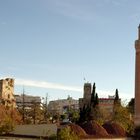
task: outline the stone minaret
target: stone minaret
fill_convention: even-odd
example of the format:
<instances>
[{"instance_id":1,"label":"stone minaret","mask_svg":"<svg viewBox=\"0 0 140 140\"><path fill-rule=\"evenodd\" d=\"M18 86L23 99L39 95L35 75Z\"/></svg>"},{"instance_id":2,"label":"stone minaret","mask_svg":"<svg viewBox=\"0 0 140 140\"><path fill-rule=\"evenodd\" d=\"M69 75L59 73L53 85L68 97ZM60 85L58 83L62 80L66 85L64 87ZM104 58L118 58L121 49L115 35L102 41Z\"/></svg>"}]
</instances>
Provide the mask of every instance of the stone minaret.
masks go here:
<instances>
[{"instance_id":1,"label":"stone minaret","mask_svg":"<svg viewBox=\"0 0 140 140\"><path fill-rule=\"evenodd\" d=\"M135 41L136 58L135 59L135 126L139 126L140 124L140 26L139 24L138 31L138 40Z\"/></svg>"}]
</instances>

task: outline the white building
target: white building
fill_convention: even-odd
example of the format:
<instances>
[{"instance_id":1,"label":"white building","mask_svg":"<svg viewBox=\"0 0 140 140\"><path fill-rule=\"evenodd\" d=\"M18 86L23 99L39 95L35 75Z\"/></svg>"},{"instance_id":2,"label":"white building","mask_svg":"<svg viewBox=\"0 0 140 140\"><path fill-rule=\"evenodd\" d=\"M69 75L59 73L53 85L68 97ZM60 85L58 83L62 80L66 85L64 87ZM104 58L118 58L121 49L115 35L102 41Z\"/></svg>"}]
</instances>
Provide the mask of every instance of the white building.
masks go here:
<instances>
[{"instance_id":1,"label":"white building","mask_svg":"<svg viewBox=\"0 0 140 140\"><path fill-rule=\"evenodd\" d=\"M66 99L62 99L51 101L49 102L48 107L48 112L54 114L58 113L59 114L61 115L67 112L69 110L67 109L79 110L79 101L71 98L72 97L70 97Z\"/></svg>"},{"instance_id":2,"label":"white building","mask_svg":"<svg viewBox=\"0 0 140 140\"><path fill-rule=\"evenodd\" d=\"M40 104L41 102L41 98L38 96L34 96L23 94L19 95L15 95L16 103L17 107L19 108L23 107L23 104L25 108L29 108L35 103Z\"/></svg>"}]
</instances>

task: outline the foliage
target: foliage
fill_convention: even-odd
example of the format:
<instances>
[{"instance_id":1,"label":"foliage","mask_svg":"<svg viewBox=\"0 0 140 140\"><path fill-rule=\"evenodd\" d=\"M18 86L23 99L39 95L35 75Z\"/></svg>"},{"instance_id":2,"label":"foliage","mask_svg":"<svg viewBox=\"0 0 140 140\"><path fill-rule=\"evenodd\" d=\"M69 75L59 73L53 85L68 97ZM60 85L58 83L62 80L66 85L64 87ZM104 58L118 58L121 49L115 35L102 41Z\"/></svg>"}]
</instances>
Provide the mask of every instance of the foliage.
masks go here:
<instances>
[{"instance_id":1,"label":"foliage","mask_svg":"<svg viewBox=\"0 0 140 140\"><path fill-rule=\"evenodd\" d=\"M134 114L134 110L135 100L133 97L128 104L127 107L131 114Z\"/></svg>"},{"instance_id":2,"label":"foliage","mask_svg":"<svg viewBox=\"0 0 140 140\"><path fill-rule=\"evenodd\" d=\"M90 113L89 118L89 120L95 120L99 122L102 122L102 118L101 115L102 117L101 113L102 114L100 109L99 108L98 103L99 105L99 101L98 94L94 92L97 92L95 91L96 87L94 82L92 93L91 100L90 111L89 115Z\"/></svg>"},{"instance_id":3,"label":"foliage","mask_svg":"<svg viewBox=\"0 0 140 140\"><path fill-rule=\"evenodd\" d=\"M91 96L91 101L90 106L91 108L95 108L97 104L98 106L99 102L98 95L96 92L96 87L94 82L93 87L93 88Z\"/></svg>"},{"instance_id":4,"label":"foliage","mask_svg":"<svg viewBox=\"0 0 140 140\"><path fill-rule=\"evenodd\" d=\"M114 108L112 117L112 121L119 123L126 131L128 134L132 134L134 129L134 123L131 117L131 113L130 112L129 107L122 106L119 98L118 89L116 89L115 96L114 104ZM130 104L131 106L131 103Z\"/></svg>"},{"instance_id":5,"label":"foliage","mask_svg":"<svg viewBox=\"0 0 140 140\"><path fill-rule=\"evenodd\" d=\"M78 136L69 128L71 127L66 127L62 129L58 132L58 140L79 140Z\"/></svg>"},{"instance_id":6,"label":"foliage","mask_svg":"<svg viewBox=\"0 0 140 140\"><path fill-rule=\"evenodd\" d=\"M26 105L25 104L23 108L20 108L18 109L19 111L22 115L23 123L26 124L30 124L34 123L34 124L39 122L39 121L44 119L44 108L41 108L41 107L40 103L38 103L33 100L30 104L30 108L28 110Z\"/></svg>"},{"instance_id":7,"label":"foliage","mask_svg":"<svg viewBox=\"0 0 140 140\"><path fill-rule=\"evenodd\" d=\"M32 103L31 111L30 114L33 119L34 123L34 124L38 122L36 121L42 120L44 117L43 111L41 109L40 103L36 103L34 100Z\"/></svg>"},{"instance_id":8,"label":"foliage","mask_svg":"<svg viewBox=\"0 0 140 140\"><path fill-rule=\"evenodd\" d=\"M20 114L19 113L16 109L10 108L6 108L5 106L1 105L0 106L0 132L1 134L6 133L8 133L13 130L15 125L18 124L22 123Z\"/></svg>"},{"instance_id":9,"label":"foliage","mask_svg":"<svg viewBox=\"0 0 140 140\"><path fill-rule=\"evenodd\" d=\"M93 87L91 97L91 106L95 107L93 106L95 106L94 102L95 104L95 93L96 87L94 82Z\"/></svg>"},{"instance_id":10,"label":"foliage","mask_svg":"<svg viewBox=\"0 0 140 140\"><path fill-rule=\"evenodd\" d=\"M96 92L95 99L95 108L99 103L98 94Z\"/></svg>"},{"instance_id":11,"label":"foliage","mask_svg":"<svg viewBox=\"0 0 140 140\"><path fill-rule=\"evenodd\" d=\"M66 119L67 115L65 114L61 114L63 115L60 115L61 120L62 120Z\"/></svg>"},{"instance_id":12,"label":"foliage","mask_svg":"<svg viewBox=\"0 0 140 140\"><path fill-rule=\"evenodd\" d=\"M53 115L53 121L58 121L60 117L61 116L57 113Z\"/></svg>"},{"instance_id":13,"label":"foliage","mask_svg":"<svg viewBox=\"0 0 140 140\"><path fill-rule=\"evenodd\" d=\"M84 106L81 110L80 108L80 115L79 122L83 122L91 120L96 120L94 119L99 120L101 120L99 122L102 120L101 117L98 116L102 116L99 114L101 114L100 110L98 106L99 102L98 95L96 92L96 87L94 82L91 96L90 105L86 105L88 106L84 105Z\"/></svg>"},{"instance_id":14,"label":"foliage","mask_svg":"<svg viewBox=\"0 0 140 140\"><path fill-rule=\"evenodd\" d=\"M69 112L69 118L71 122L77 122L79 119L79 112L71 109Z\"/></svg>"},{"instance_id":15,"label":"foliage","mask_svg":"<svg viewBox=\"0 0 140 140\"><path fill-rule=\"evenodd\" d=\"M94 83L92 92L91 97L91 102L89 106L83 105L85 106L81 109L80 110L80 115L79 122L83 122L81 123L91 120L93 120L97 122L102 125L105 121L110 121L119 123L126 131L127 133L132 134L134 129L134 123L133 121L130 113L133 112L134 108L134 101L133 99L129 102L128 107L125 107L121 105L121 101L120 101L118 89L116 89L115 94L114 105L113 109L113 113L111 114L110 114L104 110L103 109L101 110L98 105L99 103L98 95L95 90L96 88L95 83Z\"/></svg>"},{"instance_id":16,"label":"foliage","mask_svg":"<svg viewBox=\"0 0 140 140\"><path fill-rule=\"evenodd\" d=\"M120 106L120 102L118 89L116 89L115 94L114 105L119 104Z\"/></svg>"},{"instance_id":17,"label":"foliage","mask_svg":"<svg viewBox=\"0 0 140 140\"><path fill-rule=\"evenodd\" d=\"M94 108L92 108L90 116L90 120L93 120L97 122L101 125L103 124L108 117L108 115L106 111L102 109L102 110L97 106Z\"/></svg>"},{"instance_id":18,"label":"foliage","mask_svg":"<svg viewBox=\"0 0 140 140\"><path fill-rule=\"evenodd\" d=\"M134 131L134 135L136 139L139 138L140 138L140 126L137 126Z\"/></svg>"},{"instance_id":19,"label":"foliage","mask_svg":"<svg viewBox=\"0 0 140 140\"><path fill-rule=\"evenodd\" d=\"M14 129L14 123L11 118L7 117L3 120L3 121L0 126L0 134L6 133L6 134L10 132Z\"/></svg>"},{"instance_id":20,"label":"foliage","mask_svg":"<svg viewBox=\"0 0 140 140\"><path fill-rule=\"evenodd\" d=\"M51 135L49 138L49 140L57 140L57 136L55 135Z\"/></svg>"},{"instance_id":21,"label":"foliage","mask_svg":"<svg viewBox=\"0 0 140 140\"><path fill-rule=\"evenodd\" d=\"M89 106L85 106L84 104L84 106L81 110L80 108L80 113L79 122L84 122L89 120L90 119L91 107Z\"/></svg>"},{"instance_id":22,"label":"foliage","mask_svg":"<svg viewBox=\"0 0 140 140\"><path fill-rule=\"evenodd\" d=\"M130 114L127 108L120 105L115 105L114 110L113 116L112 117L112 121L119 123L126 131L127 132L130 134L133 133L134 126L133 122L130 117Z\"/></svg>"}]
</instances>

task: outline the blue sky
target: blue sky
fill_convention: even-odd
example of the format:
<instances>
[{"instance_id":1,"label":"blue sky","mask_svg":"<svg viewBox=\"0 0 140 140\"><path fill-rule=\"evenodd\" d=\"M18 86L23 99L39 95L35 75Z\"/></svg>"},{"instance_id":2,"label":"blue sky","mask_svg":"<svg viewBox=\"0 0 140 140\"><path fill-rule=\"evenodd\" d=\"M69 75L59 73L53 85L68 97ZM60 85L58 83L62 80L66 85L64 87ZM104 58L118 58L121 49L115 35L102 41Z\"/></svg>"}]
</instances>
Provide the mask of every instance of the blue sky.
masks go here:
<instances>
[{"instance_id":1,"label":"blue sky","mask_svg":"<svg viewBox=\"0 0 140 140\"><path fill-rule=\"evenodd\" d=\"M114 94L116 88L118 88L120 97L126 99L134 97L134 87L135 55L134 42L137 38L137 28L140 22L140 7L139 9L140 1L138 0L133 1L127 0L50 0L1 0L0 3L0 78L9 77L13 77L15 80L15 93L21 93L24 84L26 94L45 96L47 92L50 100L65 98L69 95L77 99L83 96L82 90L85 76L86 81L93 83L94 81L96 84L99 97L106 97Z\"/></svg>"}]
</instances>

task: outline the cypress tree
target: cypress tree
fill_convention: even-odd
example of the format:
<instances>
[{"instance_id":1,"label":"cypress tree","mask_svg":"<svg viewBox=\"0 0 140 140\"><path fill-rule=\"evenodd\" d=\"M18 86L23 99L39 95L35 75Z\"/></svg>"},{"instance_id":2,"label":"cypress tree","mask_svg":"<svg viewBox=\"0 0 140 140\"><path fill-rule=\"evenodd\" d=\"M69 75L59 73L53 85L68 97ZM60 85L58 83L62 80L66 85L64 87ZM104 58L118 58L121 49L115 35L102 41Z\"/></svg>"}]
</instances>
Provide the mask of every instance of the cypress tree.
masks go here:
<instances>
[{"instance_id":1,"label":"cypress tree","mask_svg":"<svg viewBox=\"0 0 140 140\"><path fill-rule=\"evenodd\" d=\"M115 99L118 100L119 100L118 89L116 89L115 94Z\"/></svg>"},{"instance_id":2,"label":"cypress tree","mask_svg":"<svg viewBox=\"0 0 140 140\"><path fill-rule=\"evenodd\" d=\"M119 105L120 104L119 95L118 89L116 89L115 94L114 104L118 104Z\"/></svg>"},{"instance_id":3,"label":"cypress tree","mask_svg":"<svg viewBox=\"0 0 140 140\"><path fill-rule=\"evenodd\" d=\"M96 92L95 99L95 106L99 104L99 100L98 95Z\"/></svg>"},{"instance_id":4,"label":"cypress tree","mask_svg":"<svg viewBox=\"0 0 140 140\"><path fill-rule=\"evenodd\" d=\"M90 120L90 117L91 109L89 105L88 106L84 105L82 109L80 107L80 115L79 122L84 122Z\"/></svg>"},{"instance_id":5,"label":"cypress tree","mask_svg":"<svg viewBox=\"0 0 140 140\"><path fill-rule=\"evenodd\" d=\"M96 87L94 82L93 87L92 93L95 94Z\"/></svg>"},{"instance_id":6,"label":"cypress tree","mask_svg":"<svg viewBox=\"0 0 140 140\"><path fill-rule=\"evenodd\" d=\"M95 105L94 106L95 102L95 95L96 87L94 82L93 87L91 97L91 106L94 107Z\"/></svg>"}]
</instances>

